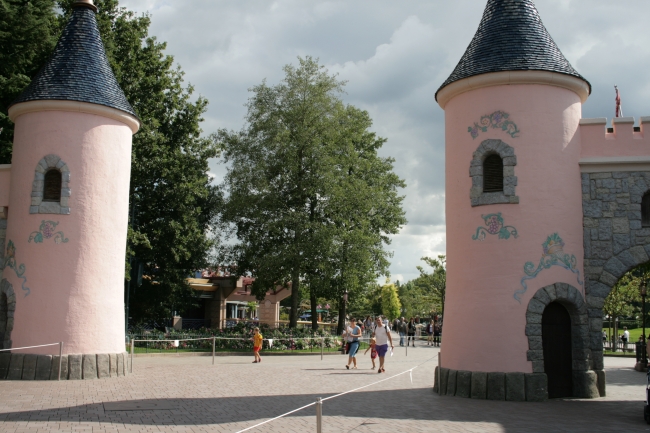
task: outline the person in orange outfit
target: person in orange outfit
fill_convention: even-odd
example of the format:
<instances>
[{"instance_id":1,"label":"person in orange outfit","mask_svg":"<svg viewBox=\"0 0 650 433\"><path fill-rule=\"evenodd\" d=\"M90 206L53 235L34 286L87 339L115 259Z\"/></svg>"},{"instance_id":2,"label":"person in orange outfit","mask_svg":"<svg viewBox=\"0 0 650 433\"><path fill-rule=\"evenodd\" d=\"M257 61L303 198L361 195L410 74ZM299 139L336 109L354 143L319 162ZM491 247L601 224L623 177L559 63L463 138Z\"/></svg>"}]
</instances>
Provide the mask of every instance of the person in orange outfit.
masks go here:
<instances>
[{"instance_id":1,"label":"person in orange outfit","mask_svg":"<svg viewBox=\"0 0 650 433\"><path fill-rule=\"evenodd\" d=\"M255 359L252 363L257 363L262 361L261 357L259 353L262 347L263 337L260 333L259 328L255 327L254 330L253 341L254 345L253 350Z\"/></svg>"}]
</instances>

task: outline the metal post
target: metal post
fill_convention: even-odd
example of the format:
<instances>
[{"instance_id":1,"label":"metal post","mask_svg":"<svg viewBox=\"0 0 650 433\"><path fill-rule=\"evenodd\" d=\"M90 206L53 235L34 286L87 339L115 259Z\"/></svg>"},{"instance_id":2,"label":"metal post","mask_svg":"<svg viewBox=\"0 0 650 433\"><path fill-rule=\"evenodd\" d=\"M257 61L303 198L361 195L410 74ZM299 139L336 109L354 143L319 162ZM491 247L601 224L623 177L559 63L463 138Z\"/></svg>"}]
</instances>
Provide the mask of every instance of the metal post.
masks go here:
<instances>
[{"instance_id":1,"label":"metal post","mask_svg":"<svg viewBox=\"0 0 650 433\"><path fill-rule=\"evenodd\" d=\"M317 433L322 433L322 398L318 396L316 404L316 413Z\"/></svg>"},{"instance_id":2,"label":"metal post","mask_svg":"<svg viewBox=\"0 0 650 433\"><path fill-rule=\"evenodd\" d=\"M407 342L406 347L406 356L408 356L408 336L406 342Z\"/></svg>"},{"instance_id":3,"label":"metal post","mask_svg":"<svg viewBox=\"0 0 650 433\"><path fill-rule=\"evenodd\" d=\"M212 365L214 365L215 361L215 337L212 337Z\"/></svg>"},{"instance_id":4,"label":"metal post","mask_svg":"<svg viewBox=\"0 0 650 433\"><path fill-rule=\"evenodd\" d=\"M645 302L646 294L645 289L642 293L642 300L643 322L643 333L642 346L643 344L642 351L642 366L647 370L648 361L647 356L647 343L645 330L646 328L646 315Z\"/></svg>"},{"instance_id":5,"label":"metal post","mask_svg":"<svg viewBox=\"0 0 650 433\"><path fill-rule=\"evenodd\" d=\"M61 378L61 372L62 360L62 356L63 342L60 342L59 360L58 379L60 382Z\"/></svg>"},{"instance_id":6,"label":"metal post","mask_svg":"<svg viewBox=\"0 0 650 433\"><path fill-rule=\"evenodd\" d=\"M324 337L322 337L321 340L321 360L323 360L323 355L324 341Z\"/></svg>"},{"instance_id":7,"label":"metal post","mask_svg":"<svg viewBox=\"0 0 650 433\"><path fill-rule=\"evenodd\" d=\"M131 360L130 365L130 373L133 373L133 362L134 344L135 339L131 339L131 345L130 356Z\"/></svg>"}]
</instances>

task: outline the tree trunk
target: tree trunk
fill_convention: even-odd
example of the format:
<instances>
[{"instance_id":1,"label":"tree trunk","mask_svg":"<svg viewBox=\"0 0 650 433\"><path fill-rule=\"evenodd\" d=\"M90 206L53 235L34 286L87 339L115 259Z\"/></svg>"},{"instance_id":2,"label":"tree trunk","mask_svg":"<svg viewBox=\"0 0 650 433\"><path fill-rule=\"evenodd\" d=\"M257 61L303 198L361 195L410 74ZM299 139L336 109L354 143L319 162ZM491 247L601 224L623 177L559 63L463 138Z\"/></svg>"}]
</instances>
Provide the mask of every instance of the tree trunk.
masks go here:
<instances>
[{"instance_id":1,"label":"tree trunk","mask_svg":"<svg viewBox=\"0 0 650 433\"><path fill-rule=\"evenodd\" d=\"M289 328L297 328L298 311L299 307L300 295L300 283L298 274L296 272L292 279L291 306L290 315Z\"/></svg>"},{"instance_id":2,"label":"tree trunk","mask_svg":"<svg viewBox=\"0 0 650 433\"><path fill-rule=\"evenodd\" d=\"M346 304L343 299L340 299L339 304L339 316L337 328L337 335L341 335L343 331L345 325L346 313Z\"/></svg>"},{"instance_id":3,"label":"tree trunk","mask_svg":"<svg viewBox=\"0 0 650 433\"><path fill-rule=\"evenodd\" d=\"M317 300L315 292L315 291L311 286L310 288L310 294L311 314L312 330L314 331L318 330L318 323Z\"/></svg>"}]
</instances>

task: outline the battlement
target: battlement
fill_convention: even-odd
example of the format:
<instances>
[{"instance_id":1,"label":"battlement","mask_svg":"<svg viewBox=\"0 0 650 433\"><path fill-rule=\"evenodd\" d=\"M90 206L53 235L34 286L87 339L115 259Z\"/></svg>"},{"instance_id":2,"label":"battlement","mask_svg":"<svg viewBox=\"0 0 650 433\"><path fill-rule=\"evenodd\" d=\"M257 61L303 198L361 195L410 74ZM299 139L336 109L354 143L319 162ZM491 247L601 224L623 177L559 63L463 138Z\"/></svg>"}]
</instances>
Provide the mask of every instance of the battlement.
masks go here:
<instances>
[{"instance_id":1,"label":"battlement","mask_svg":"<svg viewBox=\"0 0 650 433\"><path fill-rule=\"evenodd\" d=\"M635 127L635 117L624 117L612 119L611 127L607 127L607 118L581 119L579 124L581 139L581 160L606 157L621 158L631 158L645 157L650 158L650 116L640 118Z\"/></svg>"}]
</instances>

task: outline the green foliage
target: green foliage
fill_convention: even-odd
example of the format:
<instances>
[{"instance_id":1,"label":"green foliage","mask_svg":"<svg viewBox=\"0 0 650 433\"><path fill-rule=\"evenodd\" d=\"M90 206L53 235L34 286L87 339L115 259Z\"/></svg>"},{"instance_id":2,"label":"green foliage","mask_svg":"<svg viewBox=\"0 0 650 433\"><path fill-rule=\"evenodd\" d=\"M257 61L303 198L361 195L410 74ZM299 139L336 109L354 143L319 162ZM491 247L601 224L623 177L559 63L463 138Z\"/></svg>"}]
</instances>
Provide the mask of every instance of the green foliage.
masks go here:
<instances>
[{"instance_id":1,"label":"green foliage","mask_svg":"<svg viewBox=\"0 0 650 433\"><path fill-rule=\"evenodd\" d=\"M647 265L634 269L627 273L619 280L605 299L603 308L603 312L611 317L613 322L619 317L625 317L632 316L635 312L639 311L638 304L641 300L640 291L640 286L644 280L647 282L650 276Z\"/></svg>"},{"instance_id":2,"label":"green foliage","mask_svg":"<svg viewBox=\"0 0 650 433\"><path fill-rule=\"evenodd\" d=\"M313 308L318 297L338 300L340 315L346 314L340 297L347 289L351 298L362 292L368 283L387 270L389 254L383 248L389 241L388 235L397 232L405 219L397 189L405 185L392 171L392 159L378 157L377 151L385 141L369 131L372 122L367 112L343 104L339 98L344 83L331 76L314 58L299 58L299 67L284 66L285 78L280 84L270 88L265 82L251 89L253 94L248 103L247 123L240 132L219 131L219 141L223 147L224 162L230 165L222 186L224 200L221 227L230 227L240 243L221 254L223 262L236 264L236 273L249 273L257 277L252 290L261 299L268 290L279 283L292 282L291 327L296 325L301 284L309 289L309 298Z\"/></svg>"},{"instance_id":3,"label":"green foliage","mask_svg":"<svg viewBox=\"0 0 650 433\"><path fill-rule=\"evenodd\" d=\"M44 64L52 52L60 32L59 24L55 11L55 0L0 0L0 130L0 164L10 164L13 138L13 123L8 117L8 110L9 106L29 84L32 78Z\"/></svg>"},{"instance_id":4,"label":"green foliage","mask_svg":"<svg viewBox=\"0 0 650 433\"><path fill-rule=\"evenodd\" d=\"M382 314L386 316L390 321L400 316L402 306L399 297L396 285L386 282L388 283L381 287L381 292Z\"/></svg>"},{"instance_id":5,"label":"green foliage","mask_svg":"<svg viewBox=\"0 0 650 433\"><path fill-rule=\"evenodd\" d=\"M418 309L428 312L440 312L444 317L444 304L446 292L446 255L438 255L437 259L426 257L421 258L428 266L432 268L432 272L427 272L422 266L416 266L421 275L413 281L414 285L419 289L414 302Z\"/></svg>"}]
</instances>

